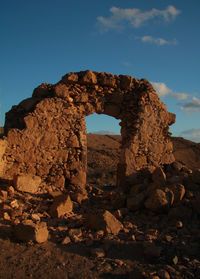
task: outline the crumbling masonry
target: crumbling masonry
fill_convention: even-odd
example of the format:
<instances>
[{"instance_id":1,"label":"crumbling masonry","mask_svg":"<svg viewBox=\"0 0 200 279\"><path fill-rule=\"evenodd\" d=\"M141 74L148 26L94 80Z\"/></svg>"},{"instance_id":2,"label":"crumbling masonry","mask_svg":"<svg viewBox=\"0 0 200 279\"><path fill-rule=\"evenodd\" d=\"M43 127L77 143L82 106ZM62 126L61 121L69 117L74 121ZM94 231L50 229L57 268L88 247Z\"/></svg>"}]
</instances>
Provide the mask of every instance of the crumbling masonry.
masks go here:
<instances>
[{"instance_id":1,"label":"crumbling masonry","mask_svg":"<svg viewBox=\"0 0 200 279\"><path fill-rule=\"evenodd\" d=\"M1 148L1 155L0 169L2 177L11 178L17 174L28 174L40 176L45 183L55 184L62 189L70 187L84 191L86 182L87 160L87 149L85 116L95 113L108 115L120 120L122 141L120 159L117 171L117 185L124 189L131 183L138 171L145 170L153 171L158 166L171 163L175 160L172 153L173 149L168 126L175 122L175 115L166 111L166 107L161 101L150 83L146 79L139 80L129 76L122 75L118 76L106 73L87 71L76 73L68 73L56 84L43 84L34 90L32 97L23 101L18 105L13 107L6 115L5 129L6 137L0 142Z\"/></svg>"}]
</instances>

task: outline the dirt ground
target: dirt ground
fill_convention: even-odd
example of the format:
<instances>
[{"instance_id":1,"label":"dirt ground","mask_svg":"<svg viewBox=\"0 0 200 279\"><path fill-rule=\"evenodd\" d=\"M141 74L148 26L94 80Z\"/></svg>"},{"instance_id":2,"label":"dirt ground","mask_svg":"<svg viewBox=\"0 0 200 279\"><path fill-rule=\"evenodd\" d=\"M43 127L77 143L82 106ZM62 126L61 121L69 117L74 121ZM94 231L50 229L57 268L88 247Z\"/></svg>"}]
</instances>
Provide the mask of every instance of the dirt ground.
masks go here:
<instances>
[{"instance_id":1,"label":"dirt ground","mask_svg":"<svg viewBox=\"0 0 200 279\"><path fill-rule=\"evenodd\" d=\"M0 222L0 278L5 279L41 278L56 279L82 279L87 278L140 279L144 278L159 279L196 279L200 278L200 208L199 204L200 198L200 183L195 183L191 180L185 181L186 194L181 203L173 207L167 212L163 212L159 214L143 209L133 212L124 210L123 214L119 218L125 228L117 235L103 235L99 232L94 232L90 239L84 237L78 241L73 241L63 245L62 240L69 228L82 228L82 224L78 218L84 210L106 208L116 215L116 210L107 198L115 187L116 173L116 166L119 158L120 136L108 136L88 134L88 188L90 200L83 207L79 207L73 220L66 219L61 221L53 220L49 224L50 235L49 240L41 244L37 244L31 241L27 243L20 242L16 239L9 222L5 220ZM180 138L173 138L175 159L184 164L190 169L200 168L200 145ZM37 203L37 198L33 203Z\"/></svg>"}]
</instances>

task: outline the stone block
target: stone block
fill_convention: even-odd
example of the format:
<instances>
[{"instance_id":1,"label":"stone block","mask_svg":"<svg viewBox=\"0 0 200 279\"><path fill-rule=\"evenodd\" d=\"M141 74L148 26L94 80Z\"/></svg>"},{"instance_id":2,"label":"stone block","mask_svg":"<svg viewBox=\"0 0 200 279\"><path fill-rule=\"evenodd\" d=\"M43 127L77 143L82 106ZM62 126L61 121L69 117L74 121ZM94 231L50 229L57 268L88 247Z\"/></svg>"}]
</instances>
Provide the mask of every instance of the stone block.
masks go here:
<instances>
[{"instance_id":1,"label":"stone block","mask_svg":"<svg viewBox=\"0 0 200 279\"><path fill-rule=\"evenodd\" d=\"M63 217L66 213L68 213L72 212L73 208L73 204L69 195L65 194L55 197L54 201L50 208L50 215L55 218L59 218Z\"/></svg>"},{"instance_id":2,"label":"stone block","mask_svg":"<svg viewBox=\"0 0 200 279\"><path fill-rule=\"evenodd\" d=\"M37 176L29 175L25 175L26 174L22 175L16 175L14 178L14 182L13 180L14 185L13 185L16 190L19 191L25 192L33 194L37 193L38 190L41 183L41 178Z\"/></svg>"},{"instance_id":3,"label":"stone block","mask_svg":"<svg viewBox=\"0 0 200 279\"><path fill-rule=\"evenodd\" d=\"M34 241L38 243L42 243L47 241L48 239L49 234L46 223L44 222L43 222L36 224L31 220L24 220L24 221L20 223L14 227L14 233L15 235L18 240L26 242L30 241Z\"/></svg>"},{"instance_id":4,"label":"stone block","mask_svg":"<svg viewBox=\"0 0 200 279\"><path fill-rule=\"evenodd\" d=\"M106 232L111 234L116 235L123 229L123 226L121 222L115 218L115 216L110 213L110 212L106 210L102 212L95 214L90 214L86 216L86 225L91 229L98 230L102 230Z\"/></svg>"}]
</instances>

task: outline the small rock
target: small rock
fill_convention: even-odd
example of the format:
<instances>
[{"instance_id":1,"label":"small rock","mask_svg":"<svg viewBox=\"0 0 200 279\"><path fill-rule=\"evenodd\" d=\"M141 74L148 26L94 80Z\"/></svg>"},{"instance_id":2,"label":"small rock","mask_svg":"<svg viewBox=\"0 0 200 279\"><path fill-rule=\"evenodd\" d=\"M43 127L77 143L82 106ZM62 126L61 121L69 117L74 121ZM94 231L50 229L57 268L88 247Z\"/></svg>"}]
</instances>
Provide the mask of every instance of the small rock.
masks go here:
<instances>
[{"instance_id":1,"label":"small rock","mask_svg":"<svg viewBox=\"0 0 200 279\"><path fill-rule=\"evenodd\" d=\"M10 221L11 217L10 216L7 212L4 212L3 215L3 219L7 221Z\"/></svg>"},{"instance_id":2,"label":"small rock","mask_svg":"<svg viewBox=\"0 0 200 279\"><path fill-rule=\"evenodd\" d=\"M165 237L168 242L171 242L173 238L172 236L168 235L165 236Z\"/></svg>"},{"instance_id":3,"label":"small rock","mask_svg":"<svg viewBox=\"0 0 200 279\"><path fill-rule=\"evenodd\" d=\"M34 222L40 222L40 218L38 214L32 214L31 217Z\"/></svg>"},{"instance_id":4,"label":"small rock","mask_svg":"<svg viewBox=\"0 0 200 279\"><path fill-rule=\"evenodd\" d=\"M124 265L124 262L122 260L116 259L115 258L115 263L117 263L117 265L122 266Z\"/></svg>"},{"instance_id":5,"label":"small rock","mask_svg":"<svg viewBox=\"0 0 200 279\"><path fill-rule=\"evenodd\" d=\"M62 244L65 245L66 245L70 243L71 241L70 237L67 236L63 239Z\"/></svg>"},{"instance_id":6,"label":"small rock","mask_svg":"<svg viewBox=\"0 0 200 279\"><path fill-rule=\"evenodd\" d=\"M91 250L91 255L98 258L102 258L105 257L105 253L103 249L101 248L94 248L92 249Z\"/></svg>"},{"instance_id":7,"label":"small rock","mask_svg":"<svg viewBox=\"0 0 200 279\"><path fill-rule=\"evenodd\" d=\"M78 203L78 204L82 204L82 202L88 199L87 195L77 192L78 193L72 193L71 196L72 200Z\"/></svg>"},{"instance_id":8,"label":"small rock","mask_svg":"<svg viewBox=\"0 0 200 279\"><path fill-rule=\"evenodd\" d=\"M82 231L79 227L78 229L74 228L76 229L70 229L68 232L69 236L72 237L75 235L78 237L81 237L82 235Z\"/></svg>"},{"instance_id":9,"label":"small rock","mask_svg":"<svg viewBox=\"0 0 200 279\"><path fill-rule=\"evenodd\" d=\"M97 230L101 230L105 231L114 235L116 235L120 232L119 231L123 229L123 226L121 222L116 219L114 215L113 215L108 211L106 210L102 212L97 212L97 214L88 214L86 217L86 224L89 228Z\"/></svg>"},{"instance_id":10,"label":"small rock","mask_svg":"<svg viewBox=\"0 0 200 279\"><path fill-rule=\"evenodd\" d=\"M64 195L65 194L55 197L54 201L50 208L50 214L52 217L59 218L63 216L67 213L68 213L72 212L73 208L73 204L71 200L69 195Z\"/></svg>"},{"instance_id":11,"label":"small rock","mask_svg":"<svg viewBox=\"0 0 200 279\"><path fill-rule=\"evenodd\" d=\"M183 227L183 225L182 221L177 221L176 223L176 227L179 229Z\"/></svg>"},{"instance_id":12,"label":"small rock","mask_svg":"<svg viewBox=\"0 0 200 279\"><path fill-rule=\"evenodd\" d=\"M7 189L9 195L12 196L14 195L15 191L14 187L13 186L9 186Z\"/></svg>"},{"instance_id":13,"label":"small rock","mask_svg":"<svg viewBox=\"0 0 200 279\"><path fill-rule=\"evenodd\" d=\"M47 241L49 233L45 222L42 222L38 224L34 224L32 220L24 220L24 221L15 226L14 231L15 235L19 240L27 242L30 241L35 241L38 243L42 243L46 241Z\"/></svg>"},{"instance_id":14,"label":"small rock","mask_svg":"<svg viewBox=\"0 0 200 279\"><path fill-rule=\"evenodd\" d=\"M11 202L10 201L10 206L13 208L17 208L15 209L19 208L19 204L17 200L16 199L14 200Z\"/></svg>"},{"instance_id":15,"label":"small rock","mask_svg":"<svg viewBox=\"0 0 200 279\"><path fill-rule=\"evenodd\" d=\"M185 194L185 187L181 184L175 184L169 187L172 191L174 195L174 203L176 203L182 200Z\"/></svg>"},{"instance_id":16,"label":"small rock","mask_svg":"<svg viewBox=\"0 0 200 279\"><path fill-rule=\"evenodd\" d=\"M101 239L104 235L104 231L102 230L100 230L96 232L95 235L96 240L97 239Z\"/></svg>"},{"instance_id":17,"label":"small rock","mask_svg":"<svg viewBox=\"0 0 200 279\"><path fill-rule=\"evenodd\" d=\"M17 191L27 192L32 194L36 193L39 189L39 185L41 184L41 178L37 176L25 175L16 175L14 178L13 183L14 181L14 186Z\"/></svg>"},{"instance_id":18,"label":"small rock","mask_svg":"<svg viewBox=\"0 0 200 279\"><path fill-rule=\"evenodd\" d=\"M172 260L175 265L177 265L178 261L178 257L176 255Z\"/></svg>"},{"instance_id":19,"label":"small rock","mask_svg":"<svg viewBox=\"0 0 200 279\"><path fill-rule=\"evenodd\" d=\"M131 240L136 241L135 235L131 235Z\"/></svg>"},{"instance_id":20,"label":"small rock","mask_svg":"<svg viewBox=\"0 0 200 279\"><path fill-rule=\"evenodd\" d=\"M0 191L0 197L2 200L6 200L8 196L8 195L7 191L1 190Z\"/></svg>"}]
</instances>

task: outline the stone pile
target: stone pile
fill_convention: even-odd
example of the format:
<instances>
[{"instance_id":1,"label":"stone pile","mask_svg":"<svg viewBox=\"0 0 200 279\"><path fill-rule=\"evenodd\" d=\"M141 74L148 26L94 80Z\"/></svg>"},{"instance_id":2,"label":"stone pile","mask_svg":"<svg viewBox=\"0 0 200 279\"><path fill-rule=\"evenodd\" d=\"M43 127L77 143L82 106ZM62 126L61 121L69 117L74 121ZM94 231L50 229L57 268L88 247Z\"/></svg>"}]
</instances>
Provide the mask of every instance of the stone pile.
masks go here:
<instances>
[{"instance_id":1,"label":"stone pile","mask_svg":"<svg viewBox=\"0 0 200 279\"><path fill-rule=\"evenodd\" d=\"M159 167L148 177L143 178L143 184L136 184L131 186L128 194L126 195L117 188L110 192L106 192L88 185L85 190L87 193L81 201L77 202L76 196L72 190L64 192L54 192L50 189L48 193L42 195L27 190L32 185L34 190L33 181L37 184L37 179L34 180L30 176L30 181L27 180L27 176L19 176L12 181L1 180L0 201L1 213L0 220L1 225L6 225L7 229L10 228L10 233L14 232L17 239L25 241L35 241L39 243L46 241L49 237L53 239L56 234L56 241L63 242L63 244L74 242L86 241L86 243L93 243L94 239L105 239L110 236L118 238L121 233L129 234L135 225L133 221L138 212L146 212L147 215L152 214L158 215L163 214L170 219L175 217L177 221L175 225L178 229L182 227L184 218L189 218L191 213L191 207L198 213L200 213L199 204L199 196L194 194L200 183L199 177L200 171L198 170L193 171L182 166L178 170L176 162L165 167L165 171ZM27 185L24 189L18 186L23 184L25 180ZM154 238L150 233L149 240L157 239L157 234ZM131 235L130 237L134 240L139 236ZM185 207L186 203L190 207Z\"/></svg>"},{"instance_id":2,"label":"stone pile","mask_svg":"<svg viewBox=\"0 0 200 279\"><path fill-rule=\"evenodd\" d=\"M12 181L1 180L0 195L0 234L15 240L26 242L31 245L35 242L40 243L50 240L66 247L82 244L89 249L91 256L97 259L106 259L113 247L130 246L141 254L143 258L149 261L156 261L159 268L143 274L145 278L179 278L177 274L181 274L184 267L184 274L191 274L191 268L190 264L194 258L194 264L195 274L200 274L200 262L198 258L199 249L198 242L200 235L199 219L200 213L199 198L200 170L191 170L177 162L175 162L162 168L158 167L153 173L140 180L140 184L133 184L126 195L117 188L110 191L104 191L90 185L86 185L84 199L78 200L72 189L68 191L54 191L50 188L48 193L44 194L35 193L26 190L30 187L21 188L18 183L26 178L26 183L29 184L27 177L19 176ZM30 184L34 188L33 181L38 182L30 176ZM124 260L117 260L121 266L125 264Z\"/></svg>"}]
</instances>

